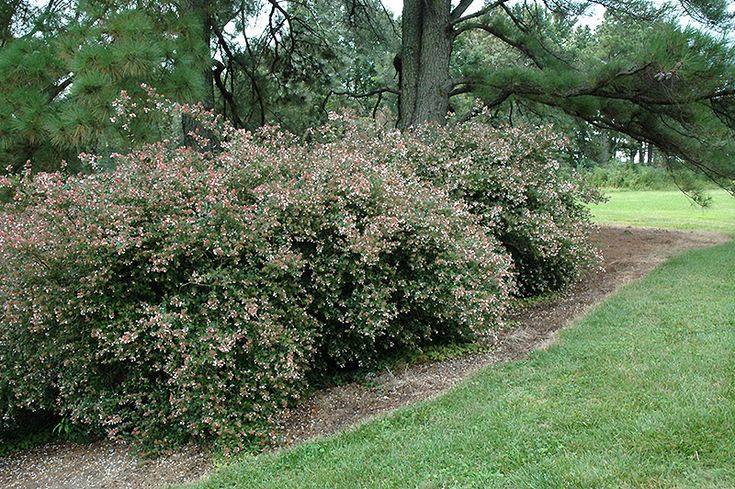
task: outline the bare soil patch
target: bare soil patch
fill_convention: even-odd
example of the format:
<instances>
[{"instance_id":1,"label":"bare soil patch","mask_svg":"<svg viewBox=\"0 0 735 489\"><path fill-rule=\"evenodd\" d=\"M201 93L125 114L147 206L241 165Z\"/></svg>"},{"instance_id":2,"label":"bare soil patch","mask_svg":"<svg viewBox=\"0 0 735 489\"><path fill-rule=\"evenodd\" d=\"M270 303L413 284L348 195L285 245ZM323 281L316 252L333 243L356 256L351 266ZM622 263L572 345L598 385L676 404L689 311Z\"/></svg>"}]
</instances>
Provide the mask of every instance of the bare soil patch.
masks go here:
<instances>
[{"instance_id":1,"label":"bare soil patch","mask_svg":"<svg viewBox=\"0 0 735 489\"><path fill-rule=\"evenodd\" d=\"M523 306L514 311L510 319L511 328L498 334L493 351L437 362L410 366L394 372L386 371L375 375L369 385L349 384L321 391L282 420L287 445L297 444L311 438L334 433L401 406L434 397L446 391L481 368L498 362L523 358L533 349L546 347L552 343L560 330L624 284L642 276L667 259L687 249L722 244L728 240L726 236L709 233L611 227L603 227L593 236L604 257L603 270L593 274L573 289L553 300ZM153 488L195 480L206 474L212 467L212 455L194 447L155 459L140 459L125 445L103 442L90 445L55 443L16 453L0 459L0 488L13 488Z\"/></svg>"}]
</instances>

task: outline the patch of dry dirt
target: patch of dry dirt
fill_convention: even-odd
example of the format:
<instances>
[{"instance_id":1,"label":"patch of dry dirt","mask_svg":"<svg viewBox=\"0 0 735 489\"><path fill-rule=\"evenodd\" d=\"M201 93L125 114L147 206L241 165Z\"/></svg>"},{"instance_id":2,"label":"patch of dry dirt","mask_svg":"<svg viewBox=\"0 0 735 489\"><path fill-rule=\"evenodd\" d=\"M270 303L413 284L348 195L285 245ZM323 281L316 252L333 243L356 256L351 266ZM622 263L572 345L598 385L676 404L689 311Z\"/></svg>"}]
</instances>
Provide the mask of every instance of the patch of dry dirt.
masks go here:
<instances>
[{"instance_id":1,"label":"patch of dry dirt","mask_svg":"<svg viewBox=\"0 0 735 489\"><path fill-rule=\"evenodd\" d=\"M642 276L664 261L686 249L716 245L728 241L725 236L707 233L612 227L603 227L593 236L604 257L604 270L591 276L566 294L550 302L524 306L515 311L510 318L514 328L501 332L492 351L439 362L409 366L397 372L386 371L375 376L370 385L350 384L321 391L282 421L287 446L318 436L334 433L401 406L434 397L446 391L482 367L495 363L525 357L532 349L548 347L561 329L621 286ZM93 445L51 444L0 458L0 488L68 488L81 489L102 487L111 489L152 488L195 480L205 475L211 467L211 457L206 452L192 448L153 460L140 460L127 446L108 443L98 443Z\"/></svg>"}]
</instances>

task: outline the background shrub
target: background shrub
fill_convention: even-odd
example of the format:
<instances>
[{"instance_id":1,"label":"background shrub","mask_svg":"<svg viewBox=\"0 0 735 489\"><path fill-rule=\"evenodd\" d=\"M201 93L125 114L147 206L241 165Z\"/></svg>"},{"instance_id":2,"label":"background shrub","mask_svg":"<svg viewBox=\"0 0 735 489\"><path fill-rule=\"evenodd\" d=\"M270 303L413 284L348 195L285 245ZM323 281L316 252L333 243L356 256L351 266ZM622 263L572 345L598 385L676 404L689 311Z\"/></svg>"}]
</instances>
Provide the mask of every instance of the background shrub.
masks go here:
<instances>
[{"instance_id":1,"label":"background shrub","mask_svg":"<svg viewBox=\"0 0 735 489\"><path fill-rule=\"evenodd\" d=\"M452 199L446 191L413 174L413 168L400 158L375 158L394 151L395 133L381 140L379 149L325 129L309 144L299 144L294 137L271 128L254 134L226 129L221 135L222 151L215 155L164 142L114 157L117 169L83 176L40 174L13 183L15 196L0 211L0 304L0 416L5 429L10 429L23 413L47 411L112 437L141 439L150 447L175 445L194 439L216 440L236 451L273 440L272 418L305 391L308 371L342 368L368 363L395 346L411 348L431 340L474 337L497 326L513 286L510 258L465 203Z\"/></svg>"},{"instance_id":2,"label":"background shrub","mask_svg":"<svg viewBox=\"0 0 735 489\"><path fill-rule=\"evenodd\" d=\"M633 164L626 162L614 162L604 166L600 165L583 170L582 174L589 183L600 189L625 190L678 190L682 188L688 190L693 190L709 188L716 188L714 184L705 177L685 168L673 167L673 173L662 167L639 164Z\"/></svg>"}]
</instances>

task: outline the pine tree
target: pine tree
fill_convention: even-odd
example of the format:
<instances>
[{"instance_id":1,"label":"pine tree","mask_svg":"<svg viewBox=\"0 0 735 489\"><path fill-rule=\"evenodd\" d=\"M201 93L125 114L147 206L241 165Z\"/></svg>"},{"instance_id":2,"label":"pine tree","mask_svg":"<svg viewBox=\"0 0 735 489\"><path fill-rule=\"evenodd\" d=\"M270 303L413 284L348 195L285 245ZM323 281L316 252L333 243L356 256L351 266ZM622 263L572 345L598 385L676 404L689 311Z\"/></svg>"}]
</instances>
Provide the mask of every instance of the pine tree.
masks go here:
<instances>
[{"instance_id":1,"label":"pine tree","mask_svg":"<svg viewBox=\"0 0 735 489\"><path fill-rule=\"evenodd\" d=\"M735 55L731 41L724 35L731 26L732 15L725 1L681 1L677 6L641 0L522 2L490 1L477 11L468 10L477 0L463 0L454 5L448 0L405 0L403 11L403 45L400 57L400 124L404 127L430 122L444 124L451 99L458 95L469 94L482 100L485 108L494 109L520 101L546 110L551 109L583 121L599 129L616 131L643 142L653 144L666 154L702 172L722 185L731 186L735 171ZM460 76L453 76L454 50L465 35L483 36L491 47L501 44L508 53L502 60L462 67ZM606 23L584 49L576 43L573 35L578 18L592 3L608 7ZM682 11L697 19L700 27L683 27L678 21Z\"/></svg>"},{"instance_id":2,"label":"pine tree","mask_svg":"<svg viewBox=\"0 0 735 489\"><path fill-rule=\"evenodd\" d=\"M203 91L202 66L206 66L209 54L197 34L197 19L178 11L174 3L160 2L107 2L99 0L51 3L35 10L29 7L14 10L8 23L10 31L0 50L0 115L0 159L14 171L30 160L36 169L54 169L66 158L74 169L77 153L84 151L100 151L124 148L126 143L112 122L112 102L123 89L133 96L142 94L141 83L149 84L174 100L195 101ZM150 127L140 124L132 129L138 138L154 137Z\"/></svg>"}]
</instances>

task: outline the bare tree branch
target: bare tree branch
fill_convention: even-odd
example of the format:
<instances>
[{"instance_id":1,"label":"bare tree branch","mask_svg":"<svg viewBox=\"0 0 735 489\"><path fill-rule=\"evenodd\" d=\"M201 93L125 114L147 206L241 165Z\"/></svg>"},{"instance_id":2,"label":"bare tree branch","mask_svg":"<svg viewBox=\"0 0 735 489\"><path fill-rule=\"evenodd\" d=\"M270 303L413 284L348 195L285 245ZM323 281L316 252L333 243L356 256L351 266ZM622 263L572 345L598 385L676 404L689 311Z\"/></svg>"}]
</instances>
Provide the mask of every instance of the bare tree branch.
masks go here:
<instances>
[{"instance_id":1,"label":"bare tree branch","mask_svg":"<svg viewBox=\"0 0 735 489\"><path fill-rule=\"evenodd\" d=\"M221 74L225 69L225 65L218 60L214 60L215 68L213 71L213 76L215 84L226 102L230 105L232 113L232 121L236 127L243 127L242 121L239 115L238 108L233 95L226 87L221 78Z\"/></svg>"},{"instance_id":2,"label":"bare tree branch","mask_svg":"<svg viewBox=\"0 0 735 489\"><path fill-rule=\"evenodd\" d=\"M455 12L459 9L459 6L452 12L450 25L454 25L475 18L477 18L485 15L508 2L510 0L498 0L493 3L471 14L462 17L458 16L455 16ZM463 10L459 15L465 11ZM468 2L472 4L472 1Z\"/></svg>"},{"instance_id":3,"label":"bare tree branch","mask_svg":"<svg viewBox=\"0 0 735 489\"><path fill-rule=\"evenodd\" d=\"M331 94L343 96L348 96L356 99L369 97L381 94L388 93L392 93L397 95L400 93L398 89L393 87L382 87L367 92L361 93L352 92L348 91L330 91Z\"/></svg>"},{"instance_id":4,"label":"bare tree branch","mask_svg":"<svg viewBox=\"0 0 735 489\"><path fill-rule=\"evenodd\" d=\"M218 39L219 45L221 46L229 60L238 64L251 82L251 87L256 97L256 99L260 108L260 123L261 125L265 124L265 108L264 99L262 94L254 72L237 56L233 53L221 30L216 25L212 25L213 31ZM234 114L237 113L236 103L233 96L228 99ZM240 119L240 127L242 127L242 122Z\"/></svg>"}]
</instances>

